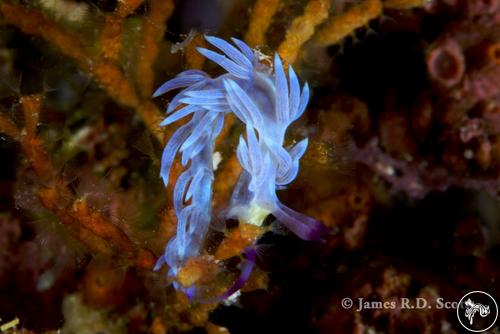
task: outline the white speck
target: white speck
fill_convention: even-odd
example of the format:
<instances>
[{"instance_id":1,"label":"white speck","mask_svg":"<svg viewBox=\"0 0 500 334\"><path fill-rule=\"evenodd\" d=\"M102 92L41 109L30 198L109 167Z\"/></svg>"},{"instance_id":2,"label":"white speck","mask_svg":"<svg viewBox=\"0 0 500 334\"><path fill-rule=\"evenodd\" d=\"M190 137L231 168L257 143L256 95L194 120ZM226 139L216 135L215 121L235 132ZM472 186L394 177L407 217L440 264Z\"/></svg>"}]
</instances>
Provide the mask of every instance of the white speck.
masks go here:
<instances>
[{"instance_id":1,"label":"white speck","mask_svg":"<svg viewBox=\"0 0 500 334\"><path fill-rule=\"evenodd\" d=\"M171 47L171 53L174 54L185 49L193 40L197 33L196 30L192 29L187 36L186 34L185 37L183 41L176 43L174 43Z\"/></svg>"},{"instance_id":2,"label":"white speck","mask_svg":"<svg viewBox=\"0 0 500 334\"><path fill-rule=\"evenodd\" d=\"M379 162L377 162L375 166L378 171L388 176L393 176L395 175L395 171L393 167L392 166L383 164Z\"/></svg>"},{"instance_id":3,"label":"white speck","mask_svg":"<svg viewBox=\"0 0 500 334\"><path fill-rule=\"evenodd\" d=\"M222 160L222 156L221 155L218 151L213 154L213 169L214 171L217 170L218 166Z\"/></svg>"},{"instance_id":4,"label":"white speck","mask_svg":"<svg viewBox=\"0 0 500 334\"><path fill-rule=\"evenodd\" d=\"M40 276L37 282L36 289L40 292L48 290L52 287L55 281L55 279L54 275L51 271L47 271L40 275Z\"/></svg>"},{"instance_id":5,"label":"white speck","mask_svg":"<svg viewBox=\"0 0 500 334\"><path fill-rule=\"evenodd\" d=\"M468 159L472 159L474 156L474 152L470 149L466 149L463 154L464 156L464 158Z\"/></svg>"},{"instance_id":6,"label":"white speck","mask_svg":"<svg viewBox=\"0 0 500 334\"><path fill-rule=\"evenodd\" d=\"M241 294L241 292L242 291L238 290L226 299L223 303L225 306L229 306L237 302Z\"/></svg>"},{"instance_id":7,"label":"white speck","mask_svg":"<svg viewBox=\"0 0 500 334\"><path fill-rule=\"evenodd\" d=\"M45 9L53 14L57 20L65 20L69 22L75 23L79 23L84 21L88 13L89 9L88 4L84 3L62 0L40 0L40 5Z\"/></svg>"}]
</instances>

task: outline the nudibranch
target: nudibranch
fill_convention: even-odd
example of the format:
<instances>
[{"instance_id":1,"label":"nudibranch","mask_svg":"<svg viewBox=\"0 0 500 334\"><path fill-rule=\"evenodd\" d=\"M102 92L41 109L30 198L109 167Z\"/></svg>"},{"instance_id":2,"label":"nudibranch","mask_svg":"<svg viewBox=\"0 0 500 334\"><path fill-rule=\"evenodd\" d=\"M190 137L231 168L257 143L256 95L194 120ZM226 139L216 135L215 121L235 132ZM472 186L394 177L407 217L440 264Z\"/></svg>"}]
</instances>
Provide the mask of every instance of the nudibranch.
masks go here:
<instances>
[{"instance_id":1,"label":"nudibranch","mask_svg":"<svg viewBox=\"0 0 500 334\"><path fill-rule=\"evenodd\" d=\"M200 53L223 68L226 73L214 78L199 70L186 70L165 83L154 93L154 98L171 90L183 88L171 101L167 108L167 116L160 125L165 126L190 115L191 119L175 131L164 149L161 161L161 176L165 184L168 184L169 173L176 155L180 152L182 165L186 167L175 183L173 205L178 221L176 234L168 243L154 269L158 269L166 263L169 267L169 274L174 278L189 259L201 255L204 251L204 242L211 222L212 210L211 205L214 176L213 158L216 138L220 134L226 114L232 113L245 125L246 137L240 137L236 153L243 170L235 187L227 211L227 218L236 218L242 224L262 225L266 217L271 214L284 225L302 239L320 241L326 233L326 227L316 220L292 210L279 201L275 190L284 188L296 178L299 167L299 161L305 152L308 144L307 138L291 146L284 147L287 127L304 113L309 99L309 88L307 83L301 88L296 74L290 65L286 74L279 56L275 53L273 66L260 61L261 56L242 41L232 37L234 45L215 37L206 36L206 40L224 54L203 48L197 48ZM231 291L238 289L249 274L249 267L242 269L242 275ZM247 259L255 259L251 249L246 249Z\"/></svg>"}]
</instances>

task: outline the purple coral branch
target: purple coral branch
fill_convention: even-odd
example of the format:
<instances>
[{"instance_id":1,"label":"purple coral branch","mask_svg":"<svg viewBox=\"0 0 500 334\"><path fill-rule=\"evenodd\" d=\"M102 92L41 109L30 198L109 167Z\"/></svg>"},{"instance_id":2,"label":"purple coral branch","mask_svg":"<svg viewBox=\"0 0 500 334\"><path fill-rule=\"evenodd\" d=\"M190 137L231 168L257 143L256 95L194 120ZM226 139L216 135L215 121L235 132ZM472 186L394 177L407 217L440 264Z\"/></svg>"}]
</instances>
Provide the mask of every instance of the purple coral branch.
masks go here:
<instances>
[{"instance_id":1,"label":"purple coral branch","mask_svg":"<svg viewBox=\"0 0 500 334\"><path fill-rule=\"evenodd\" d=\"M353 157L355 161L363 164L369 167L380 177L390 184L392 192L404 192L410 197L419 199L425 197L429 192L436 191L444 191L453 186L467 189L478 190L483 190L495 196L500 192L500 180L496 179L481 179L463 176L450 175L445 168L429 168L424 162L418 163L411 163L391 157L380 148L378 144L378 139L374 138L367 143L363 148L357 150Z\"/></svg>"}]
</instances>

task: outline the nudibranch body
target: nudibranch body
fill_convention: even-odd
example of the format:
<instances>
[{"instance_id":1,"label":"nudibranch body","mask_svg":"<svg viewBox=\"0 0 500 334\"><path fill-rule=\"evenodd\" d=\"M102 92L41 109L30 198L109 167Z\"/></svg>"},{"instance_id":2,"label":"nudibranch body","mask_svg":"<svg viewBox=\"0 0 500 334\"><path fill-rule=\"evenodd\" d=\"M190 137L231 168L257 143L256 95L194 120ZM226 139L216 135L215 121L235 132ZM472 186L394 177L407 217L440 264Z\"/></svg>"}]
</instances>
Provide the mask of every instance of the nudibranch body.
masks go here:
<instances>
[{"instance_id":1,"label":"nudibranch body","mask_svg":"<svg viewBox=\"0 0 500 334\"><path fill-rule=\"evenodd\" d=\"M278 54L274 55L274 68L260 62L258 54L240 40L233 38L233 45L219 38L206 36L207 41L225 54L223 55L201 47L197 50L203 55L225 69L228 72L213 79L200 70L186 70L162 85L155 93L155 97L175 89L184 88L170 102L167 109L167 116L161 125L165 126L192 114L191 120L178 128L165 147L161 162L161 176L167 185L171 167L177 152L181 153L182 166L190 165L178 178L174 191L174 207L178 220L177 233L167 244L164 255L157 261L156 270L166 263L170 269L170 275L175 276L189 258L202 255L204 242L210 224L212 189L214 178L213 158L215 141L223 126L226 114L233 113L246 127L246 139L241 135L236 153L243 170L233 192L227 212L229 217L238 219L243 224L261 225L266 217L271 214L303 240L321 240L326 231L321 223L287 207L279 201L275 191L284 187L297 177L299 162L307 147L307 138L289 147L283 147L288 126L302 115L306 108L309 97L309 89L306 83L301 90L298 79L292 67L288 67L288 79Z\"/></svg>"}]
</instances>

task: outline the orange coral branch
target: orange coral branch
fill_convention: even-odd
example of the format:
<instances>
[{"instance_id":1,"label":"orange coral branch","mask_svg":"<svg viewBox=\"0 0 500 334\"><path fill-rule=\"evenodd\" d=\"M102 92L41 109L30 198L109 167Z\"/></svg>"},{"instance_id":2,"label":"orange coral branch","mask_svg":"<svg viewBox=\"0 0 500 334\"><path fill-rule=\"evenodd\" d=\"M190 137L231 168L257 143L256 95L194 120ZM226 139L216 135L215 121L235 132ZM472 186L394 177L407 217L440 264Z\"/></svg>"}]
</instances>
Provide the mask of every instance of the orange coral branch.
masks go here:
<instances>
[{"instance_id":1,"label":"orange coral branch","mask_svg":"<svg viewBox=\"0 0 500 334\"><path fill-rule=\"evenodd\" d=\"M206 47L207 43L201 34L196 34L190 43L186 46L185 51L186 64L186 68L193 69L202 69L205 62L206 58L197 51L196 47Z\"/></svg>"},{"instance_id":2,"label":"orange coral branch","mask_svg":"<svg viewBox=\"0 0 500 334\"><path fill-rule=\"evenodd\" d=\"M154 79L154 75L152 67L157 57L159 49L159 43L162 39L165 32L166 22L173 12L174 4L172 0L150 0L150 9L148 18L145 21L143 27L143 38L139 53L136 74L140 92L143 98L149 98L153 90Z\"/></svg>"},{"instance_id":3,"label":"orange coral branch","mask_svg":"<svg viewBox=\"0 0 500 334\"><path fill-rule=\"evenodd\" d=\"M36 129L39 118L43 97L41 94L33 94L35 95L23 96L20 101L23 109L25 121L25 128L28 134L32 135L36 134Z\"/></svg>"},{"instance_id":4,"label":"orange coral branch","mask_svg":"<svg viewBox=\"0 0 500 334\"><path fill-rule=\"evenodd\" d=\"M266 228L249 224L243 224L231 230L227 236L222 242L217 249L214 257L218 260L223 260L231 258L231 257L240 255L245 248L252 245L266 230Z\"/></svg>"},{"instance_id":5,"label":"orange coral branch","mask_svg":"<svg viewBox=\"0 0 500 334\"><path fill-rule=\"evenodd\" d=\"M138 96L130 83L128 82L123 73L117 66L109 62L97 62L93 67L92 72L98 80L102 87L107 91L110 96L121 104L128 107L137 108L140 106L141 102Z\"/></svg>"},{"instance_id":6,"label":"orange coral branch","mask_svg":"<svg viewBox=\"0 0 500 334\"><path fill-rule=\"evenodd\" d=\"M137 266L146 269L150 269L154 266L155 256L151 251L137 247L119 227L114 225L104 216L90 207L87 203L85 199L74 199L73 195L67 187L58 179L53 179L53 186L40 189L38 195L43 205L54 213L67 227L75 238L79 240L92 251L109 256L115 255L120 253L130 260Z\"/></svg>"},{"instance_id":7,"label":"orange coral branch","mask_svg":"<svg viewBox=\"0 0 500 334\"><path fill-rule=\"evenodd\" d=\"M46 152L41 141L38 137L36 131L43 99L43 96L39 94L34 94L36 95L25 96L20 99L25 119L25 130L21 142L21 147L37 174L42 180L47 181L54 178L54 171L55 169Z\"/></svg>"},{"instance_id":8,"label":"orange coral branch","mask_svg":"<svg viewBox=\"0 0 500 334\"><path fill-rule=\"evenodd\" d=\"M0 12L4 17L7 23L17 26L20 29L25 33L30 34L39 35L50 41L60 49L65 54L84 64L88 58L84 49L79 40L65 31L59 28L54 24L50 22L41 14L33 10L29 10L17 5L5 3L0 3ZM91 65L88 63L87 67Z\"/></svg>"},{"instance_id":9,"label":"orange coral branch","mask_svg":"<svg viewBox=\"0 0 500 334\"><path fill-rule=\"evenodd\" d=\"M12 4L0 3L0 12L4 17L7 23L11 24L17 27L27 34L37 35L42 37L53 44L60 49L62 53L76 60L78 64L81 68L94 76L95 78L113 99L118 103L128 107L134 108L150 130L160 142L163 140L163 132L158 126L158 122L161 118L160 113L156 107L148 101L141 101L133 86L127 79L119 67L112 63L104 61L88 52L83 46L78 38L70 33L62 29L52 22L48 21L43 15L33 10L26 9L21 6Z\"/></svg>"},{"instance_id":10,"label":"orange coral branch","mask_svg":"<svg viewBox=\"0 0 500 334\"><path fill-rule=\"evenodd\" d=\"M272 18L276 13L278 9L281 2L280 0L257 0L252 12L250 19L249 26L247 32L245 36L245 40L250 46L255 47L259 45L264 45L266 42L265 35L271 23Z\"/></svg>"},{"instance_id":11,"label":"orange coral branch","mask_svg":"<svg viewBox=\"0 0 500 334\"><path fill-rule=\"evenodd\" d=\"M242 169L237 159L236 154L232 154L227 160L222 163L222 166L219 171L217 171L216 177L218 181L214 183L213 196L213 201L215 209L220 209L228 203L231 195L231 190L236 183L240 174Z\"/></svg>"},{"instance_id":12,"label":"orange coral branch","mask_svg":"<svg viewBox=\"0 0 500 334\"><path fill-rule=\"evenodd\" d=\"M154 265L155 257L151 251L137 247L119 227L113 224L103 215L89 206L85 199L75 199L68 187L64 185L60 179L52 179L53 186L45 187L39 191L38 195L43 205L54 213L69 229L76 238L81 241L92 251L109 256L119 254L124 254L126 258L132 261L136 266L147 269L151 269Z\"/></svg>"},{"instance_id":13,"label":"orange coral branch","mask_svg":"<svg viewBox=\"0 0 500 334\"><path fill-rule=\"evenodd\" d=\"M328 16L330 1L326 0L310 0L306 6L303 15L293 20L291 27L287 30L285 39L278 48L278 52L285 62L289 64L293 63L296 59L303 44L309 40L313 35L316 27L324 21Z\"/></svg>"},{"instance_id":14,"label":"orange coral branch","mask_svg":"<svg viewBox=\"0 0 500 334\"><path fill-rule=\"evenodd\" d=\"M319 30L314 39L316 43L324 47L335 44L340 42L355 30L367 24L371 20L381 15L383 8L380 0L367 0L354 6L341 15L333 16L320 31Z\"/></svg>"},{"instance_id":15,"label":"orange coral branch","mask_svg":"<svg viewBox=\"0 0 500 334\"><path fill-rule=\"evenodd\" d=\"M427 3L430 1L428 0L386 0L382 3L385 8L402 10L405 9L409 9L413 8L422 7Z\"/></svg>"},{"instance_id":16,"label":"orange coral branch","mask_svg":"<svg viewBox=\"0 0 500 334\"><path fill-rule=\"evenodd\" d=\"M43 146L42 142L39 138L32 134L26 134L21 141L21 146L24 153L30 162L37 175L44 181L49 181L53 179L55 170Z\"/></svg>"},{"instance_id":17,"label":"orange coral branch","mask_svg":"<svg viewBox=\"0 0 500 334\"><path fill-rule=\"evenodd\" d=\"M121 38L123 27L123 18L115 16L107 15L103 27L101 31L100 42L103 58L114 61L118 59L119 52L121 47Z\"/></svg>"},{"instance_id":18,"label":"orange coral branch","mask_svg":"<svg viewBox=\"0 0 500 334\"><path fill-rule=\"evenodd\" d=\"M143 0L120 0L119 2L118 0L118 5L116 11L116 16L122 18L124 18L129 15L133 13L143 2Z\"/></svg>"},{"instance_id":19,"label":"orange coral branch","mask_svg":"<svg viewBox=\"0 0 500 334\"><path fill-rule=\"evenodd\" d=\"M214 183L213 194L213 204L217 211L221 209L229 202L232 189L236 183L242 170L241 166L239 163L235 152L231 151L230 156L222 161L216 172L216 178L217 182ZM224 126L219 136L216 141L216 147L223 146L227 147L233 145L228 140L228 138L231 134L231 130L235 123L236 119L234 115L227 115Z\"/></svg>"},{"instance_id":20,"label":"orange coral branch","mask_svg":"<svg viewBox=\"0 0 500 334\"><path fill-rule=\"evenodd\" d=\"M135 246L125 233L101 214L90 208L84 199L75 199L72 192L56 174L54 166L44 148L43 141L36 135L36 129L44 96L38 94L22 97L20 101L24 112L26 127L21 142L21 146L38 177L43 180L46 185L40 189L38 195L43 205L54 213L63 223L68 224L73 235L84 243L92 250L106 254L122 252L135 261L137 266L151 268L154 262L154 255L148 250L142 250Z\"/></svg>"},{"instance_id":21,"label":"orange coral branch","mask_svg":"<svg viewBox=\"0 0 500 334\"><path fill-rule=\"evenodd\" d=\"M2 113L0 113L0 133L3 133L13 138L14 139L19 140L20 136L20 131L18 127L6 116Z\"/></svg>"},{"instance_id":22,"label":"orange coral branch","mask_svg":"<svg viewBox=\"0 0 500 334\"><path fill-rule=\"evenodd\" d=\"M125 252L125 253L130 254L134 253L135 247L125 233L116 226L112 224L101 214L91 209L85 199L79 199L74 201L69 213L70 217L101 238L110 243L113 247Z\"/></svg>"},{"instance_id":23,"label":"orange coral branch","mask_svg":"<svg viewBox=\"0 0 500 334\"><path fill-rule=\"evenodd\" d=\"M109 244L104 240L97 236L89 230L81 226L75 225L71 225L70 228L71 233L87 247L87 248L96 253L108 256L112 256L115 252Z\"/></svg>"}]
</instances>

